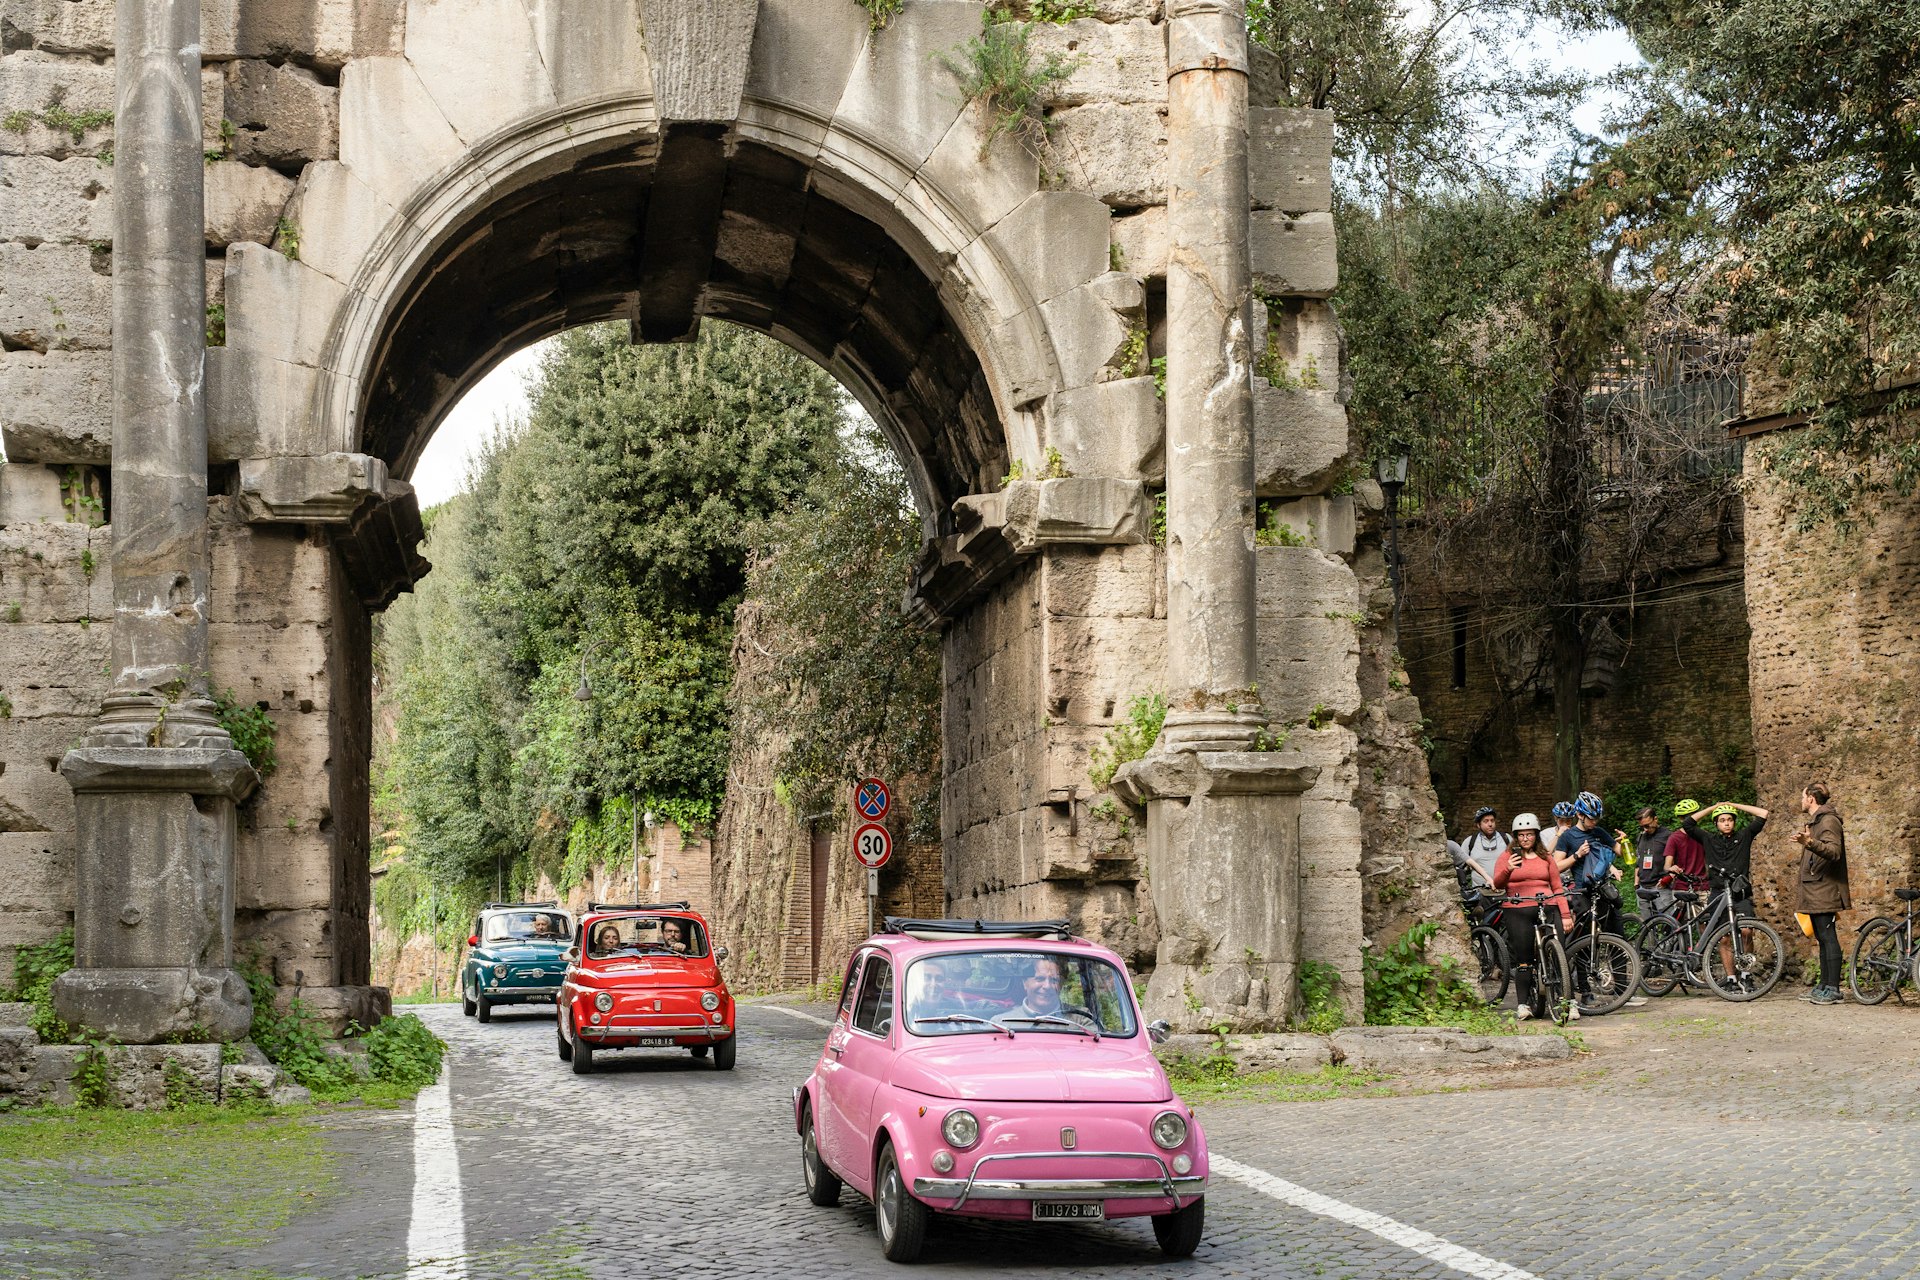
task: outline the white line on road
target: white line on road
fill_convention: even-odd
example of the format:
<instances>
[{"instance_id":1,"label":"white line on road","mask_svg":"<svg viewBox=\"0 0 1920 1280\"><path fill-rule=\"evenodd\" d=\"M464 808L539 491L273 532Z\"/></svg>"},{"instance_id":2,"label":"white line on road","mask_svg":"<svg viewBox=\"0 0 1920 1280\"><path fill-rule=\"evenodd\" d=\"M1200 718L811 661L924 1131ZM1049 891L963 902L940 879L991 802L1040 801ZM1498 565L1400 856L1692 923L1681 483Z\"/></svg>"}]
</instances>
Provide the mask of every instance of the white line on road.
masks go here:
<instances>
[{"instance_id":1,"label":"white line on road","mask_svg":"<svg viewBox=\"0 0 1920 1280\"><path fill-rule=\"evenodd\" d=\"M752 1008L765 1009L778 1012L822 1027L831 1028L833 1024L830 1020L790 1007L772 1004L745 1006Z\"/></svg>"},{"instance_id":2,"label":"white line on road","mask_svg":"<svg viewBox=\"0 0 1920 1280\"><path fill-rule=\"evenodd\" d=\"M444 1067L440 1079L418 1095L415 1114L413 1195L407 1244L408 1280L467 1280L464 1211L458 1158L451 1121L450 1069Z\"/></svg>"},{"instance_id":3,"label":"white line on road","mask_svg":"<svg viewBox=\"0 0 1920 1280\"><path fill-rule=\"evenodd\" d=\"M1463 1248L1433 1234L1312 1191L1265 1172L1217 1154L1210 1154L1210 1171L1234 1179L1266 1195L1306 1211L1351 1225L1481 1280L1539 1280L1532 1273Z\"/></svg>"}]
</instances>

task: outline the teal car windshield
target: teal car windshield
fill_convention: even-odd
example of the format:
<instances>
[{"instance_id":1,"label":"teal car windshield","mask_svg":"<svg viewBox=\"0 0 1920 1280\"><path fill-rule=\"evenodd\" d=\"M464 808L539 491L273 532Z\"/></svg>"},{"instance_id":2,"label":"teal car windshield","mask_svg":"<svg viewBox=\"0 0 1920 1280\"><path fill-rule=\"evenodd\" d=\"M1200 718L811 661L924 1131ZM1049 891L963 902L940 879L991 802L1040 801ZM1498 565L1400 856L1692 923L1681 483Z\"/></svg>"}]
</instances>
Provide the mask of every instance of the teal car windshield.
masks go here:
<instances>
[{"instance_id":1,"label":"teal car windshield","mask_svg":"<svg viewBox=\"0 0 1920 1280\"><path fill-rule=\"evenodd\" d=\"M571 937L571 923L567 914L550 911L527 910L496 913L485 918L482 942L488 944L511 942L564 942Z\"/></svg>"}]
</instances>

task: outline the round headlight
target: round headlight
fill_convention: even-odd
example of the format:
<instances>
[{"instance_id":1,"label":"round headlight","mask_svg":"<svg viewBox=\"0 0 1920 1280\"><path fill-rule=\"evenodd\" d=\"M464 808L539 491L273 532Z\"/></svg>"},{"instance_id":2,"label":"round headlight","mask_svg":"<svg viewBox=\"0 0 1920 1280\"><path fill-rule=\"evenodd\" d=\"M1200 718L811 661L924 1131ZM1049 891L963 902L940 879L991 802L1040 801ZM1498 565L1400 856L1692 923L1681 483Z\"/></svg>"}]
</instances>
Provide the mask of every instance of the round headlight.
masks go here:
<instances>
[{"instance_id":1,"label":"round headlight","mask_svg":"<svg viewBox=\"0 0 1920 1280\"><path fill-rule=\"evenodd\" d=\"M1187 1155L1183 1153L1175 1156L1172 1162L1173 1171L1177 1174L1183 1175L1189 1173L1192 1167L1192 1159Z\"/></svg>"},{"instance_id":2,"label":"round headlight","mask_svg":"<svg viewBox=\"0 0 1920 1280\"><path fill-rule=\"evenodd\" d=\"M954 1166L953 1156L948 1151L938 1151L932 1156L931 1161L932 1166L936 1172L944 1174L950 1172Z\"/></svg>"},{"instance_id":3,"label":"round headlight","mask_svg":"<svg viewBox=\"0 0 1920 1280\"><path fill-rule=\"evenodd\" d=\"M1176 1112L1162 1112L1154 1118L1151 1127L1151 1135L1154 1142L1163 1149L1170 1150L1176 1149L1184 1144L1188 1135L1188 1126L1185 1118Z\"/></svg>"},{"instance_id":4,"label":"round headlight","mask_svg":"<svg viewBox=\"0 0 1920 1280\"><path fill-rule=\"evenodd\" d=\"M603 1012L611 1011L613 1004L613 997L608 992L602 992L596 995L594 1003L596 1008Z\"/></svg>"},{"instance_id":5,"label":"round headlight","mask_svg":"<svg viewBox=\"0 0 1920 1280\"><path fill-rule=\"evenodd\" d=\"M712 1011L718 1008L720 1002L718 994L708 990L701 995L701 1005L705 1010Z\"/></svg>"},{"instance_id":6,"label":"round headlight","mask_svg":"<svg viewBox=\"0 0 1920 1280\"><path fill-rule=\"evenodd\" d=\"M493 965L493 971L496 978L504 978L507 973L507 965L503 963L497 963Z\"/></svg>"},{"instance_id":7,"label":"round headlight","mask_svg":"<svg viewBox=\"0 0 1920 1280\"><path fill-rule=\"evenodd\" d=\"M942 1124L942 1136L951 1147L964 1150L978 1143L980 1133L977 1118L971 1113L963 1109L957 1109L947 1114Z\"/></svg>"}]
</instances>

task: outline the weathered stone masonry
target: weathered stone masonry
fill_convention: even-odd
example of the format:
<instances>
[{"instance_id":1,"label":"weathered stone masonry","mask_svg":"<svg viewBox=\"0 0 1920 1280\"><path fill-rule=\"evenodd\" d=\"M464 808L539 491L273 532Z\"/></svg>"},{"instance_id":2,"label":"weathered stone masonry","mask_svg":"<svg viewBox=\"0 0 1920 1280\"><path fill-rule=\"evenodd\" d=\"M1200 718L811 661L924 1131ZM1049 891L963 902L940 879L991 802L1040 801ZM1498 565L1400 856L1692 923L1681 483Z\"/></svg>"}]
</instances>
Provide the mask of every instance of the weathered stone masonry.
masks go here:
<instances>
[{"instance_id":1,"label":"weathered stone masonry","mask_svg":"<svg viewBox=\"0 0 1920 1280\"><path fill-rule=\"evenodd\" d=\"M1182 1015L1272 1021L1288 1011L1299 958L1325 958L1358 994L1360 866L1369 780L1353 766L1376 705L1361 700L1360 638L1378 625L1350 564L1371 536L1351 497L1328 496L1348 467L1333 289L1326 116L1258 107L1263 70L1246 46L1243 9L1210 1L1101 3L1097 16L1041 30L1077 57L1045 162L1008 138L983 149L983 122L939 60L980 31L982 5L914 0L881 32L841 0L217 0L204 7L197 72L205 213L195 253L220 344L206 350L202 522L197 491L169 501L183 530L211 529L204 609L211 685L268 704L284 763L244 811L232 874L241 941L342 1017L374 1008L366 957L367 617L426 569L407 473L457 397L505 354L588 321L627 320L638 340L678 340L709 315L774 334L838 375L871 411L905 463L928 541L912 595L914 609L948 631L945 782L947 888L957 910L1062 911L1142 952L1179 902L1179 952L1162 954L1155 1005ZM116 528L158 439L108 373L130 333L115 321L153 247L124 241L126 200L159 219L176 254L184 202L128 186L133 169L101 154L146 124L124 97L115 129L86 113L114 110L112 7L101 0L0 0L0 422L9 538L114 545L37 527L70 464L98 472ZM0 815L28 812L0 944L44 936L106 882L83 868L77 900L72 802L40 774L99 714L100 580L73 582L71 559L20 564L21 594L88 596L86 623L49 606L38 656L0 650L0 687L36 713L0 722ZM1135 693L1167 689L1177 715L1128 794L1146 806L1150 870L1136 852L1091 844L1086 753ZM1253 496L1288 499L1287 516L1315 546L1252 549ZM1259 708L1297 725L1288 751L1246 759ZM1303 386L1271 387L1250 372L1270 343ZM1169 490L1168 547L1152 546L1153 490ZM1163 412L1148 361L1164 353L1169 402ZM1172 823L1190 805L1223 823Z\"/></svg>"}]
</instances>

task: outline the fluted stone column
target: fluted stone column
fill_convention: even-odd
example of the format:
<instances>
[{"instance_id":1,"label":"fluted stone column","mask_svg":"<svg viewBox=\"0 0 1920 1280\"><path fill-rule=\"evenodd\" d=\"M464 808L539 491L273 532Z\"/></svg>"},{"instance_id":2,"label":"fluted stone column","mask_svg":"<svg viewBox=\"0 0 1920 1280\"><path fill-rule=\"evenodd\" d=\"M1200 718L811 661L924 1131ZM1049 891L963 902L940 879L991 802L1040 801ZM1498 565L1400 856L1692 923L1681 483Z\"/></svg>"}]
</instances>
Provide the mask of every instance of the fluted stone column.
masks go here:
<instances>
[{"instance_id":1,"label":"fluted stone column","mask_svg":"<svg viewBox=\"0 0 1920 1280\"><path fill-rule=\"evenodd\" d=\"M1244 0L1169 0L1167 372L1166 441L1169 713L1155 750L1116 775L1113 790L1147 812L1148 878L1161 934L1144 1005L1182 1031L1274 1029L1285 1026L1296 1001L1300 930L1299 799L1319 770L1283 753L1250 750L1267 723L1256 690L1255 530L1248 148L1248 51Z\"/></svg>"},{"instance_id":2,"label":"fluted stone column","mask_svg":"<svg viewBox=\"0 0 1920 1280\"><path fill-rule=\"evenodd\" d=\"M1251 296L1247 115L1247 38L1244 0L1173 0L1169 4L1167 366L1166 441L1169 705L1162 747L1174 750L1236 750L1248 748L1265 724L1255 688L1252 346L1247 326Z\"/></svg>"},{"instance_id":3,"label":"fluted stone column","mask_svg":"<svg viewBox=\"0 0 1920 1280\"><path fill-rule=\"evenodd\" d=\"M232 970L232 883L234 808L258 780L216 721L208 687L209 554L205 399L204 170L200 115L200 7L197 0L119 0L116 25L115 214L113 297L114 373L112 690L86 743L66 756L61 769L75 790L77 823L76 968L57 982L53 998L63 1018L132 1044L186 1036L236 1038L246 1033L251 1011L245 985Z\"/></svg>"}]
</instances>

